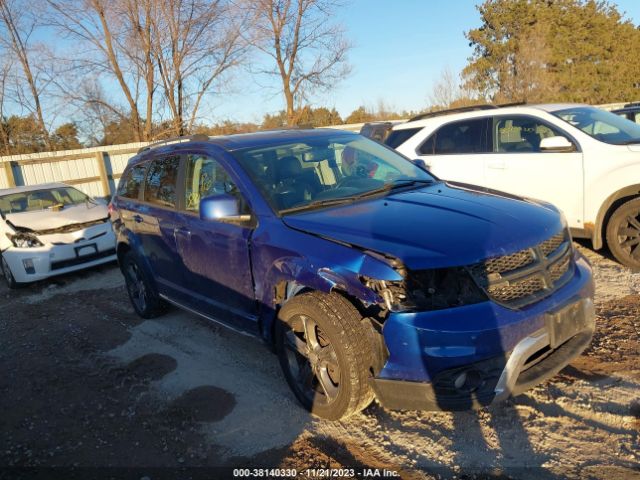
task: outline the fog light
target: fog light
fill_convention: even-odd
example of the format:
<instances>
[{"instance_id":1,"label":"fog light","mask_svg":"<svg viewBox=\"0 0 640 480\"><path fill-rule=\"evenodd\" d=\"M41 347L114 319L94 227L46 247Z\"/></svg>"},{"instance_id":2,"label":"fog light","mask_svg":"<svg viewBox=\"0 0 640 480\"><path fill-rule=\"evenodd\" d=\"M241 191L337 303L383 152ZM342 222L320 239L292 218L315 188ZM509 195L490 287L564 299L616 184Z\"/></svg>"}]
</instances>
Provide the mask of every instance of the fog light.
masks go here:
<instances>
[{"instance_id":1,"label":"fog light","mask_svg":"<svg viewBox=\"0 0 640 480\"><path fill-rule=\"evenodd\" d=\"M469 370L459 374L454 381L454 385L457 390L462 391L467 393L472 392L482 386L483 382L482 375L478 371L474 370Z\"/></svg>"},{"instance_id":2,"label":"fog light","mask_svg":"<svg viewBox=\"0 0 640 480\"><path fill-rule=\"evenodd\" d=\"M454 381L454 385L456 389L461 389L464 385L466 381L467 377L467 376L466 372L463 372L457 376Z\"/></svg>"},{"instance_id":3,"label":"fog light","mask_svg":"<svg viewBox=\"0 0 640 480\"><path fill-rule=\"evenodd\" d=\"M35 269L33 261L33 259L29 258L28 259L24 259L22 260L23 266L27 274L35 274Z\"/></svg>"}]
</instances>

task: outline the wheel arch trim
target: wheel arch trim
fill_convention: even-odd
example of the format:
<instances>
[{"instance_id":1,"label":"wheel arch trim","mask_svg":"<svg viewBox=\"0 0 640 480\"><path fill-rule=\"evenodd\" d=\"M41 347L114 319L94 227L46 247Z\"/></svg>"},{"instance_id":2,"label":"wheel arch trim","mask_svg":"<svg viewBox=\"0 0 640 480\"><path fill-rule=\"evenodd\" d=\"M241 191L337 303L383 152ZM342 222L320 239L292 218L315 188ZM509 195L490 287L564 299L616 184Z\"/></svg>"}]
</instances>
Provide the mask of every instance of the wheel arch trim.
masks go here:
<instances>
[{"instance_id":1,"label":"wheel arch trim","mask_svg":"<svg viewBox=\"0 0 640 480\"><path fill-rule=\"evenodd\" d=\"M604 243L604 238L603 231L606 227L606 219L613 213L612 208L619 200L626 198L633 199L631 198L640 197L640 184L635 184L623 188L610 195L601 205L596 218L595 225L587 223L585 223L585 230L591 230L591 237L594 249L599 249L603 247Z\"/></svg>"}]
</instances>

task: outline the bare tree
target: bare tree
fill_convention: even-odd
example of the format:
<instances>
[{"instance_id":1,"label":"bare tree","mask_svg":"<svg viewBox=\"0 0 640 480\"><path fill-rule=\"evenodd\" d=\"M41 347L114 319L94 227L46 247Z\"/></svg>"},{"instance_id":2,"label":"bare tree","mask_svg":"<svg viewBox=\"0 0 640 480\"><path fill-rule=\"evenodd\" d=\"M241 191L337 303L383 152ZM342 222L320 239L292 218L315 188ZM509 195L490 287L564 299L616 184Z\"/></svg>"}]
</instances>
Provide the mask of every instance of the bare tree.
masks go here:
<instances>
[{"instance_id":1,"label":"bare tree","mask_svg":"<svg viewBox=\"0 0 640 480\"><path fill-rule=\"evenodd\" d=\"M82 43L85 55L74 59L77 71L83 72L81 77L90 73L94 75L100 73L109 74L119 87L128 108L127 116L134 131L136 141L149 139L152 118L148 114L147 123L143 129L138 105L140 94L139 86L142 76L146 86L153 85L153 70L135 63L140 52L139 46L145 36L150 24L150 10L153 0L128 1L124 0L47 0L52 10L49 21L62 32ZM60 85L71 99L92 103L102 103L108 108L104 98L81 97L77 82L67 86ZM153 89L146 88L147 105L153 104ZM110 108L115 111L115 107Z\"/></svg>"},{"instance_id":2,"label":"bare tree","mask_svg":"<svg viewBox=\"0 0 640 480\"><path fill-rule=\"evenodd\" d=\"M155 87L155 75L156 67L154 57L153 44L154 40L153 19L156 1L152 0L123 0L122 8L129 27L129 36L124 38L125 53L136 70L136 77L144 80L146 95L146 112L143 137L146 141L152 138L154 99Z\"/></svg>"},{"instance_id":3,"label":"bare tree","mask_svg":"<svg viewBox=\"0 0 640 480\"><path fill-rule=\"evenodd\" d=\"M432 107L439 108L447 108L459 98L460 94L460 89L456 78L453 72L449 67L446 67L441 71L440 76L433 86L428 98Z\"/></svg>"},{"instance_id":4,"label":"bare tree","mask_svg":"<svg viewBox=\"0 0 640 480\"><path fill-rule=\"evenodd\" d=\"M246 25L247 15L235 3L221 0L212 1L200 0L157 0L158 8L154 19L155 35L153 39L153 51L157 64L165 101L170 111L174 131L178 136L193 129L203 99L231 68L237 66L243 59L247 46L241 34Z\"/></svg>"},{"instance_id":5,"label":"bare tree","mask_svg":"<svg viewBox=\"0 0 640 480\"><path fill-rule=\"evenodd\" d=\"M331 0L254 0L248 2L248 9L252 12L255 25L255 35L251 42L275 62L274 67L261 72L279 77L282 83L282 90L286 105L287 120L289 125L295 125L299 119L296 113L301 105L314 90L325 90L332 87L349 73L350 69L347 63L347 55L350 45L345 39L342 27L331 23L331 19L338 2Z\"/></svg>"},{"instance_id":6,"label":"bare tree","mask_svg":"<svg viewBox=\"0 0 640 480\"><path fill-rule=\"evenodd\" d=\"M2 147L3 155L10 155L10 148L9 133L7 130L5 120L5 104L7 88L7 84L9 73L12 68L11 62L7 55L0 56L0 140Z\"/></svg>"},{"instance_id":7,"label":"bare tree","mask_svg":"<svg viewBox=\"0 0 640 480\"><path fill-rule=\"evenodd\" d=\"M22 100L21 105L31 111L35 118L46 145L50 147L50 141L43 114L41 99L42 89L31 63L30 38L36 27L36 23L29 15L27 5L18 0L0 0L0 43L4 49L12 54L20 64L29 93L30 99L20 96Z\"/></svg>"}]
</instances>

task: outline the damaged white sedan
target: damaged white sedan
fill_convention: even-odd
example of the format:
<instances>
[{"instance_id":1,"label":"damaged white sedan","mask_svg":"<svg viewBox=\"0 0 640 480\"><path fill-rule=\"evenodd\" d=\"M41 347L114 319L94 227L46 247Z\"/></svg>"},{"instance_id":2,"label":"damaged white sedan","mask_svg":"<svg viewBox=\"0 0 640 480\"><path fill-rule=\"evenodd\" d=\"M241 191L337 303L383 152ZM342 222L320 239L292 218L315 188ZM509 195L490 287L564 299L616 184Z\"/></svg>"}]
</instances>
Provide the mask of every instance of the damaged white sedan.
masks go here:
<instances>
[{"instance_id":1,"label":"damaged white sedan","mask_svg":"<svg viewBox=\"0 0 640 480\"><path fill-rule=\"evenodd\" d=\"M1 267L4 278L9 288L15 288L22 284L116 260L115 237L111 227L107 207L78 190L63 183L53 183L0 190L0 235Z\"/></svg>"}]
</instances>

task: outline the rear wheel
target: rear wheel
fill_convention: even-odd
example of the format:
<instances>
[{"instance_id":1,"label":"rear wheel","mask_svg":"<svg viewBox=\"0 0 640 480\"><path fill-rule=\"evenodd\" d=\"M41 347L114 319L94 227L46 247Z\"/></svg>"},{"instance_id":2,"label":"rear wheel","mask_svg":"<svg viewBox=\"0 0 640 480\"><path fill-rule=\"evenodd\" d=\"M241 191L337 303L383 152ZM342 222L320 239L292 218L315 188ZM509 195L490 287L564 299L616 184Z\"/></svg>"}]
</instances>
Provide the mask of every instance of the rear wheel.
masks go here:
<instances>
[{"instance_id":1,"label":"rear wheel","mask_svg":"<svg viewBox=\"0 0 640 480\"><path fill-rule=\"evenodd\" d=\"M23 285L23 284L16 281L12 273L10 268L3 255L0 255L0 265L5 282L10 289L14 289L18 288Z\"/></svg>"},{"instance_id":2,"label":"rear wheel","mask_svg":"<svg viewBox=\"0 0 640 480\"><path fill-rule=\"evenodd\" d=\"M611 252L618 261L624 265L636 269L640 269L640 197L626 202L617 208L611 216L607 225L606 233L607 243Z\"/></svg>"},{"instance_id":3,"label":"rear wheel","mask_svg":"<svg viewBox=\"0 0 640 480\"><path fill-rule=\"evenodd\" d=\"M370 336L362 322L362 317L353 305L340 295L314 292L303 294L290 300L280 311L276 335L278 356L287 382L302 405L317 416L333 420L345 418L366 408L375 397L369 383L373 354Z\"/></svg>"},{"instance_id":4,"label":"rear wheel","mask_svg":"<svg viewBox=\"0 0 640 480\"><path fill-rule=\"evenodd\" d=\"M133 252L129 251L123 255L121 266L130 300L137 314L143 318L154 318L160 315L166 311L167 305L165 301L161 299L157 293L154 285L151 281L148 275L135 256Z\"/></svg>"}]
</instances>

